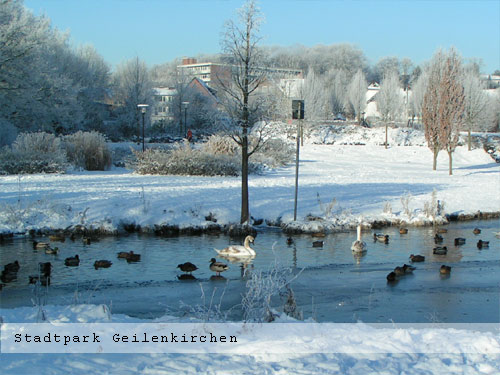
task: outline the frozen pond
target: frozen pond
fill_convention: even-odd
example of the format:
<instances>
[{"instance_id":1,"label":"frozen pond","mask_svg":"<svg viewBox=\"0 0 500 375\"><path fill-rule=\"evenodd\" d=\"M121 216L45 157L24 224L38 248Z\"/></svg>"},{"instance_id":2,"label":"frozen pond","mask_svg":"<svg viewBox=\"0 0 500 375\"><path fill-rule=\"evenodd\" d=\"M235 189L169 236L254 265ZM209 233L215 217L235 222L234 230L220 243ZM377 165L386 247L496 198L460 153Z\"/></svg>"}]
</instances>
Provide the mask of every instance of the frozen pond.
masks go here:
<instances>
[{"instance_id":1,"label":"frozen pond","mask_svg":"<svg viewBox=\"0 0 500 375\"><path fill-rule=\"evenodd\" d=\"M276 260L280 267L291 269L291 274L301 272L292 284L297 302L306 317L312 316L319 321L340 322L366 321L373 322L500 322L500 287L500 239L492 233L500 230L500 220L453 223L446 226L443 245L448 247L448 255L432 255L434 228L409 228L408 234L400 235L397 227L363 231L363 238L369 248L367 254L360 258L353 257L350 247L355 238L354 232L333 234L320 239L308 235L294 236L294 244L287 246L286 237L281 231L263 230L258 233L254 247L258 255L247 268L249 272L267 271ZM0 248L1 266L16 260L21 264L17 280L5 285L0 293L2 308L32 305L33 286L28 285L28 277L37 273L38 263L50 261L53 266L51 282L47 297L47 304L104 303L111 305L113 312L148 318L158 317L164 314L182 314L186 305L201 304L201 286L205 293L207 305L214 290L217 304L223 294L222 307L227 310L231 308L230 319L241 319L241 310L238 306L245 291L246 278L242 277L242 266L237 263L228 263L230 269L223 273L225 281L209 279L214 273L209 270L209 260L217 255L213 248L221 249L231 243L241 243L241 239L210 235L166 238L133 234L123 237L107 237L86 246L80 239L52 244L60 249L59 255L46 255L43 250L34 251L31 239L16 239L4 242ZM426 255L426 262L414 264L417 268L412 275L405 276L395 283L387 284L386 275L396 267L408 262L411 253ZM187 261L194 263L200 268L194 272L197 281L178 281L181 272L176 266ZM132 251L141 254L141 262L129 263L116 257L119 251ZM95 270L92 263L99 259L107 259L113 262L111 268ZM65 267L64 259L79 254L81 262L79 267ZM390 234L389 244L374 242L372 237L374 232ZM452 266L451 277L441 277L438 269L443 263ZM479 239L490 242L489 248L478 249L476 245ZM457 247L453 244L456 237L467 238L466 244ZM323 247L313 247L312 242L323 240ZM475 236L472 231L476 227L483 229L481 234Z\"/></svg>"}]
</instances>

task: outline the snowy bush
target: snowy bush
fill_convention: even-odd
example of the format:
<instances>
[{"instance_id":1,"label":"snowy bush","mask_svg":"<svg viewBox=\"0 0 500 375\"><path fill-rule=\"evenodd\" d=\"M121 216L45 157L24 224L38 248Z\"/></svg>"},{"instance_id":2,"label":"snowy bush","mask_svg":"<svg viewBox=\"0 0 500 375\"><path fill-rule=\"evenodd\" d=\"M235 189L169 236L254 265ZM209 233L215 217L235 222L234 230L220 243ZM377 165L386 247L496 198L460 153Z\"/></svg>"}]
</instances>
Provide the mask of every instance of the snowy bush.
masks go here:
<instances>
[{"instance_id":1,"label":"snowy bush","mask_svg":"<svg viewBox=\"0 0 500 375\"><path fill-rule=\"evenodd\" d=\"M431 195L431 197L430 201L428 201L424 202L424 206L423 211L426 217L433 219L435 219L440 216L443 216L444 212L444 202L437 200L437 193L435 189L434 189Z\"/></svg>"},{"instance_id":2,"label":"snowy bush","mask_svg":"<svg viewBox=\"0 0 500 375\"><path fill-rule=\"evenodd\" d=\"M293 159L294 153L294 147L290 144L279 138L271 138L262 143L255 153L251 157L251 162L272 168L283 166L287 164ZM213 135L202 145L201 150L212 155L227 155L232 156L241 155L240 148L236 142L229 136ZM253 149L257 143L258 138L251 136L249 137L250 149Z\"/></svg>"},{"instance_id":3,"label":"snowy bush","mask_svg":"<svg viewBox=\"0 0 500 375\"><path fill-rule=\"evenodd\" d=\"M253 162L256 162L260 164L263 164L271 168L274 168L284 166L291 162L294 158L295 152L294 146L281 139L277 138L273 138L265 141L257 151L251 158ZM255 142L252 138L251 143Z\"/></svg>"},{"instance_id":4,"label":"snowy bush","mask_svg":"<svg viewBox=\"0 0 500 375\"><path fill-rule=\"evenodd\" d=\"M298 309L290 287L290 283L299 276L302 271L292 277L293 273L292 268L281 268L276 260L268 272L258 271L253 271L246 284L246 292L242 297L242 306L245 322L270 322L274 320L272 302L272 298L278 296L284 296L287 300L284 306L285 313L298 317L301 313Z\"/></svg>"},{"instance_id":5,"label":"snowy bush","mask_svg":"<svg viewBox=\"0 0 500 375\"><path fill-rule=\"evenodd\" d=\"M7 147L3 148L0 154L0 174L18 174L25 173L29 174L36 173L60 173L64 172L67 166L66 156L64 151L61 146L61 141L54 135L42 132L35 133L20 133L17 137L11 148Z\"/></svg>"},{"instance_id":6,"label":"snowy bush","mask_svg":"<svg viewBox=\"0 0 500 375\"><path fill-rule=\"evenodd\" d=\"M68 160L75 166L89 171L102 170L108 170L111 164L111 153L107 145L105 137L97 131L85 132L80 131L78 132L64 137L65 144Z\"/></svg>"},{"instance_id":7,"label":"snowy bush","mask_svg":"<svg viewBox=\"0 0 500 375\"><path fill-rule=\"evenodd\" d=\"M149 149L144 152L134 151L133 152L138 160L131 166L138 174L159 174L213 176L235 176L239 175L241 168L238 156L220 155L215 155L199 150L192 149L189 143L186 143L169 151ZM249 170L255 172L258 168L254 165L250 165Z\"/></svg>"},{"instance_id":8,"label":"snowy bush","mask_svg":"<svg viewBox=\"0 0 500 375\"><path fill-rule=\"evenodd\" d=\"M231 137L227 136L213 135L208 138L207 142L203 144L201 149L205 152L210 154L217 155L237 155L239 147L235 141Z\"/></svg>"}]
</instances>

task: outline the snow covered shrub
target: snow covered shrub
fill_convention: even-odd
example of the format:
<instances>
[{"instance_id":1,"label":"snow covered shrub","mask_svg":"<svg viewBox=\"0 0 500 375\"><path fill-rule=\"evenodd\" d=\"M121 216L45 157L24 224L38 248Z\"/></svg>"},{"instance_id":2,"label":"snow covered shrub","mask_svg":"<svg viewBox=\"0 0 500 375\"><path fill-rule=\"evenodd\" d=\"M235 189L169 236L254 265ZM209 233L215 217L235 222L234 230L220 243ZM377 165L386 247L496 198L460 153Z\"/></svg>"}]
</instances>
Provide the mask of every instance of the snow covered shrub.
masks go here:
<instances>
[{"instance_id":1,"label":"snow covered shrub","mask_svg":"<svg viewBox=\"0 0 500 375\"><path fill-rule=\"evenodd\" d=\"M324 218L327 219L331 218L333 213L334 206L335 206L337 202L335 197L333 198L332 199L330 203L323 203L321 200L320 195L321 194L317 193L317 199L319 206Z\"/></svg>"},{"instance_id":2,"label":"snow covered shrub","mask_svg":"<svg viewBox=\"0 0 500 375\"><path fill-rule=\"evenodd\" d=\"M391 214L393 213L392 210L392 206L390 202L385 202L383 210L383 213L387 214Z\"/></svg>"},{"instance_id":3,"label":"snow covered shrub","mask_svg":"<svg viewBox=\"0 0 500 375\"><path fill-rule=\"evenodd\" d=\"M263 164L271 168L274 168L284 166L291 162L294 158L295 152L294 146L281 139L276 138L266 140L252 157L252 161L258 163ZM250 138L251 143L255 142L255 140Z\"/></svg>"},{"instance_id":4,"label":"snow covered shrub","mask_svg":"<svg viewBox=\"0 0 500 375\"><path fill-rule=\"evenodd\" d=\"M426 202L424 202L424 206L423 211L426 217L433 219L434 219L440 216L443 216L444 212L444 202L437 200L437 193L435 189L433 189L433 191L431 195L431 200Z\"/></svg>"},{"instance_id":5,"label":"snow covered shrub","mask_svg":"<svg viewBox=\"0 0 500 375\"><path fill-rule=\"evenodd\" d=\"M109 149L104 136L97 131L85 132L80 131L78 132L64 137L66 151L68 159L74 166L82 168L89 171L101 170L108 170L111 164L111 153Z\"/></svg>"},{"instance_id":6,"label":"snow covered shrub","mask_svg":"<svg viewBox=\"0 0 500 375\"><path fill-rule=\"evenodd\" d=\"M403 209L403 213L409 218L411 219L412 215L412 213L409 207L410 202L412 197L410 193L408 192L400 198Z\"/></svg>"},{"instance_id":7,"label":"snow covered shrub","mask_svg":"<svg viewBox=\"0 0 500 375\"><path fill-rule=\"evenodd\" d=\"M144 152L134 151L133 152L137 160L131 167L139 174L159 174L213 176L239 176L241 166L238 156L221 155L214 155L201 150L193 149L189 143L185 143L176 147L170 151L149 149ZM250 172L254 172L259 169L252 163L249 167Z\"/></svg>"},{"instance_id":8,"label":"snow covered shrub","mask_svg":"<svg viewBox=\"0 0 500 375\"><path fill-rule=\"evenodd\" d=\"M213 135L209 137L207 142L202 145L202 151L215 155L237 155L239 147L235 141L231 137L227 136Z\"/></svg>"},{"instance_id":9,"label":"snow covered shrub","mask_svg":"<svg viewBox=\"0 0 500 375\"><path fill-rule=\"evenodd\" d=\"M261 270L252 272L252 273L246 284L246 291L242 298L242 306L244 317L244 321L249 322L270 322L274 320L272 304L272 298L279 295L286 287L285 297L290 300L290 284L300 273L290 278L293 273L291 268L281 268L276 260L267 273ZM292 291L293 301L290 301L291 305L286 308L289 313L291 308L298 313L296 306L293 309L294 300ZM285 302L285 307L289 304Z\"/></svg>"},{"instance_id":10,"label":"snow covered shrub","mask_svg":"<svg viewBox=\"0 0 500 375\"><path fill-rule=\"evenodd\" d=\"M62 148L60 139L51 134L40 132L35 133L22 133L18 135L11 148L4 147L0 155L0 174L18 174L25 173L29 174L36 173L59 173L64 172L67 166L66 155Z\"/></svg>"}]
</instances>

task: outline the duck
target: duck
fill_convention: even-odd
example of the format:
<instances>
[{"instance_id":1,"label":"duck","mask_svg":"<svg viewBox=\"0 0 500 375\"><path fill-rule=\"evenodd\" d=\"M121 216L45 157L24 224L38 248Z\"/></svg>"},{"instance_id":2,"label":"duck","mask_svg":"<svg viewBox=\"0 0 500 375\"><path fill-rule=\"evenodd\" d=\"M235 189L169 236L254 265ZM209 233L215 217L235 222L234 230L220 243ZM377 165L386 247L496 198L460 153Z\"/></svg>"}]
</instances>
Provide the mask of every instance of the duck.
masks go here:
<instances>
[{"instance_id":1,"label":"duck","mask_svg":"<svg viewBox=\"0 0 500 375\"><path fill-rule=\"evenodd\" d=\"M180 264L176 267L178 268L182 271L190 274L198 269L197 266L190 262L186 262L182 264Z\"/></svg>"},{"instance_id":2,"label":"duck","mask_svg":"<svg viewBox=\"0 0 500 375\"><path fill-rule=\"evenodd\" d=\"M49 236L49 240L53 242L65 242L65 236L62 234L54 234Z\"/></svg>"},{"instance_id":3,"label":"duck","mask_svg":"<svg viewBox=\"0 0 500 375\"><path fill-rule=\"evenodd\" d=\"M394 271L392 272L394 272L396 276L401 276L405 274L405 272L403 268L398 266L399 267L395 267Z\"/></svg>"},{"instance_id":4,"label":"duck","mask_svg":"<svg viewBox=\"0 0 500 375\"><path fill-rule=\"evenodd\" d=\"M91 238L89 237L83 237L82 240L83 244L88 245L92 244L91 243Z\"/></svg>"},{"instance_id":5,"label":"duck","mask_svg":"<svg viewBox=\"0 0 500 375\"><path fill-rule=\"evenodd\" d=\"M489 247L489 241L485 241L479 240L477 243L477 245L478 249L482 249L484 247Z\"/></svg>"},{"instance_id":6,"label":"duck","mask_svg":"<svg viewBox=\"0 0 500 375\"><path fill-rule=\"evenodd\" d=\"M239 245L231 245L221 250L214 249L219 255L229 257L246 257L255 256L256 254L255 250L250 247L250 243L254 243L254 237L250 235L245 238L243 246Z\"/></svg>"},{"instance_id":7,"label":"duck","mask_svg":"<svg viewBox=\"0 0 500 375\"><path fill-rule=\"evenodd\" d=\"M4 271L9 272L18 272L20 268L19 262L17 260L4 266Z\"/></svg>"},{"instance_id":8,"label":"duck","mask_svg":"<svg viewBox=\"0 0 500 375\"><path fill-rule=\"evenodd\" d=\"M312 244L313 247L323 247L323 241L314 241Z\"/></svg>"},{"instance_id":9,"label":"duck","mask_svg":"<svg viewBox=\"0 0 500 375\"><path fill-rule=\"evenodd\" d=\"M45 249L45 253L48 254L56 255L59 251L58 247L51 248L50 246L46 248Z\"/></svg>"},{"instance_id":10,"label":"duck","mask_svg":"<svg viewBox=\"0 0 500 375\"><path fill-rule=\"evenodd\" d=\"M141 259L141 255L139 254L137 254L132 251L131 250L127 258L126 259L128 263L133 262L139 262Z\"/></svg>"},{"instance_id":11,"label":"duck","mask_svg":"<svg viewBox=\"0 0 500 375\"><path fill-rule=\"evenodd\" d=\"M366 243L361 240L361 225L358 225L357 228L357 240L352 243L351 250L356 253L361 253L367 251L367 248Z\"/></svg>"},{"instance_id":12,"label":"duck","mask_svg":"<svg viewBox=\"0 0 500 375\"><path fill-rule=\"evenodd\" d=\"M451 272L451 266L442 265L440 268L440 274L447 275L449 275Z\"/></svg>"},{"instance_id":13,"label":"duck","mask_svg":"<svg viewBox=\"0 0 500 375\"><path fill-rule=\"evenodd\" d=\"M290 237L288 237L286 241L287 245L291 246L290 245L294 244L294 240Z\"/></svg>"},{"instance_id":14,"label":"duck","mask_svg":"<svg viewBox=\"0 0 500 375\"><path fill-rule=\"evenodd\" d=\"M8 272L10 271L3 270L0 276L0 280L4 283L8 283L13 281L17 279L17 272Z\"/></svg>"},{"instance_id":15,"label":"duck","mask_svg":"<svg viewBox=\"0 0 500 375\"><path fill-rule=\"evenodd\" d=\"M118 255L117 256L118 258L127 259L130 253L128 252L120 252L116 254Z\"/></svg>"},{"instance_id":16,"label":"duck","mask_svg":"<svg viewBox=\"0 0 500 375\"><path fill-rule=\"evenodd\" d=\"M385 234L380 234L374 233L374 240L377 241L383 242L387 244L389 243L389 235Z\"/></svg>"},{"instance_id":17,"label":"duck","mask_svg":"<svg viewBox=\"0 0 500 375\"><path fill-rule=\"evenodd\" d=\"M466 243L466 239L464 238L455 238L454 242L455 246L459 246L462 245Z\"/></svg>"},{"instance_id":18,"label":"duck","mask_svg":"<svg viewBox=\"0 0 500 375\"><path fill-rule=\"evenodd\" d=\"M473 231L474 234L477 235L481 233L481 230L478 228L474 228Z\"/></svg>"},{"instance_id":19,"label":"duck","mask_svg":"<svg viewBox=\"0 0 500 375\"><path fill-rule=\"evenodd\" d=\"M386 277L386 278L388 282L392 282L396 281L396 273L394 272L390 272Z\"/></svg>"},{"instance_id":20,"label":"duck","mask_svg":"<svg viewBox=\"0 0 500 375\"><path fill-rule=\"evenodd\" d=\"M442 233L447 233L448 231L448 229L444 228L439 228L438 230L437 228L437 233L444 234Z\"/></svg>"},{"instance_id":21,"label":"duck","mask_svg":"<svg viewBox=\"0 0 500 375\"><path fill-rule=\"evenodd\" d=\"M109 268L112 264L112 262L108 260L96 260L94 264L94 268L97 270L99 268Z\"/></svg>"},{"instance_id":22,"label":"duck","mask_svg":"<svg viewBox=\"0 0 500 375\"><path fill-rule=\"evenodd\" d=\"M443 242L443 236L439 235L441 234L436 233L434 237L434 240L435 244L439 244Z\"/></svg>"},{"instance_id":23,"label":"duck","mask_svg":"<svg viewBox=\"0 0 500 375\"><path fill-rule=\"evenodd\" d=\"M416 267L410 265L404 264L402 267L404 271L405 274L409 274L413 272L416 268Z\"/></svg>"},{"instance_id":24,"label":"duck","mask_svg":"<svg viewBox=\"0 0 500 375\"><path fill-rule=\"evenodd\" d=\"M228 270L229 267L225 264L221 262L217 262L215 258L211 258L209 267L211 271L216 272L216 276L220 276L220 273L225 271Z\"/></svg>"},{"instance_id":25,"label":"duck","mask_svg":"<svg viewBox=\"0 0 500 375\"><path fill-rule=\"evenodd\" d=\"M50 244L46 242L41 242L33 241L33 249L36 250L43 250L50 247Z\"/></svg>"},{"instance_id":26,"label":"duck","mask_svg":"<svg viewBox=\"0 0 500 375\"><path fill-rule=\"evenodd\" d=\"M77 254L73 257L69 257L65 259L65 265L68 266L79 266L80 260L78 254Z\"/></svg>"},{"instance_id":27,"label":"duck","mask_svg":"<svg viewBox=\"0 0 500 375\"><path fill-rule=\"evenodd\" d=\"M421 255L417 255L411 254L410 257L409 256L411 262L424 262L425 260L425 256Z\"/></svg>"},{"instance_id":28,"label":"duck","mask_svg":"<svg viewBox=\"0 0 500 375\"><path fill-rule=\"evenodd\" d=\"M438 247L440 246L433 248L433 254L438 255L446 255L447 253L447 248L446 246L442 247Z\"/></svg>"},{"instance_id":29,"label":"duck","mask_svg":"<svg viewBox=\"0 0 500 375\"><path fill-rule=\"evenodd\" d=\"M400 234L406 234L408 233L408 229L406 228L400 228L399 231Z\"/></svg>"},{"instance_id":30,"label":"duck","mask_svg":"<svg viewBox=\"0 0 500 375\"><path fill-rule=\"evenodd\" d=\"M326 237L326 234L323 232L314 232L310 235L313 237L320 238Z\"/></svg>"}]
</instances>

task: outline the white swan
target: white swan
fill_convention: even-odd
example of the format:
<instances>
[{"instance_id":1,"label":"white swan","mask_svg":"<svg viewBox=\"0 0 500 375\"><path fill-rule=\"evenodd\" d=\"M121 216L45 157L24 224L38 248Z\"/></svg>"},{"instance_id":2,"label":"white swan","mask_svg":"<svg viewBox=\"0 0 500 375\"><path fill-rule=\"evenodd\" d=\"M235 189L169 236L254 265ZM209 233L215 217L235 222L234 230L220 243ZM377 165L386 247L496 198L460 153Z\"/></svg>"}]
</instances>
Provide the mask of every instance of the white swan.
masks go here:
<instances>
[{"instance_id":1,"label":"white swan","mask_svg":"<svg viewBox=\"0 0 500 375\"><path fill-rule=\"evenodd\" d=\"M357 240L352 243L351 250L354 252L359 253L367 251L366 243L361 240L361 225L358 225L357 230Z\"/></svg>"},{"instance_id":2,"label":"white swan","mask_svg":"<svg viewBox=\"0 0 500 375\"><path fill-rule=\"evenodd\" d=\"M232 257L254 257L256 254L255 250L250 247L250 243L254 243L254 237L249 235L245 239L243 246L239 245L231 245L221 250L214 249L221 256L234 258Z\"/></svg>"}]
</instances>

